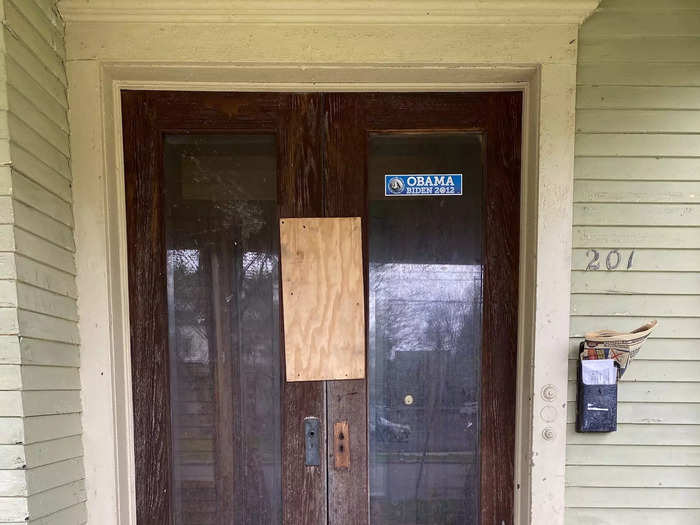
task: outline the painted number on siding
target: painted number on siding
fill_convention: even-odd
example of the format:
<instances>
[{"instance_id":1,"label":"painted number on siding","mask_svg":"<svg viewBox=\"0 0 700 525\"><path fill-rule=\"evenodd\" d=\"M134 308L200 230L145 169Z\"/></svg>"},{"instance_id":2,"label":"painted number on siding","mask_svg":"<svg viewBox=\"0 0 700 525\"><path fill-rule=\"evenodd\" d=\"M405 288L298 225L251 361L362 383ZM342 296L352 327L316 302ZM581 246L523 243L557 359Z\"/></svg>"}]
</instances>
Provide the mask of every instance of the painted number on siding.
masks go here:
<instances>
[{"instance_id":1,"label":"painted number on siding","mask_svg":"<svg viewBox=\"0 0 700 525\"><path fill-rule=\"evenodd\" d=\"M604 260L605 268L609 271L620 269L620 265L623 260L623 256L619 249L613 249L608 251ZM595 249L588 249L585 255L590 258L585 271L595 271L601 269L601 255L599 251ZM634 249L628 255L625 269L628 270L632 268L634 255Z\"/></svg>"}]
</instances>

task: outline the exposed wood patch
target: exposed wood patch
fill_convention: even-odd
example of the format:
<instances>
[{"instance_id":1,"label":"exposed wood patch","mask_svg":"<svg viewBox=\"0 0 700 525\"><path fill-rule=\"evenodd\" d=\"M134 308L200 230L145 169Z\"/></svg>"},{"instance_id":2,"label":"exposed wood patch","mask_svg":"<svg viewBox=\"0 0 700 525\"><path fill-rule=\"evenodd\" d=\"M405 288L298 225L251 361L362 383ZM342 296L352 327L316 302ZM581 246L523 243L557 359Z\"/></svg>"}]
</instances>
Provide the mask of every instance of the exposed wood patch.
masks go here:
<instances>
[{"instance_id":1,"label":"exposed wood patch","mask_svg":"<svg viewBox=\"0 0 700 525\"><path fill-rule=\"evenodd\" d=\"M340 421L334 423L334 465L336 469L346 469L350 467L349 429L348 421Z\"/></svg>"}]
</instances>

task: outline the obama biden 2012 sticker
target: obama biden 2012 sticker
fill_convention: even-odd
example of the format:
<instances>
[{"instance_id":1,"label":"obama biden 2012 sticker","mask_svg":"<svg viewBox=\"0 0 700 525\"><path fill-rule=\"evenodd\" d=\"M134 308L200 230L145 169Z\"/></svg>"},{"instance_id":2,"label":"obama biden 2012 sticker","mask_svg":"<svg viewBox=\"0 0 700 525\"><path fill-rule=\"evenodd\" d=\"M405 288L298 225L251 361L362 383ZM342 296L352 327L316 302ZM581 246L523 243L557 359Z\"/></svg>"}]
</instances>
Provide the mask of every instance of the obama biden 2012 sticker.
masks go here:
<instances>
[{"instance_id":1,"label":"obama biden 2012 sticker","mask_svg":"<svg viewBox=\"0 0 700 525\"><path fill-rule=\"evenodd\" d=\"M462 174L418 174L396 175L387 174L385 177L385 196L455 196L462 195Z\"/></svg>"}]
</instances>

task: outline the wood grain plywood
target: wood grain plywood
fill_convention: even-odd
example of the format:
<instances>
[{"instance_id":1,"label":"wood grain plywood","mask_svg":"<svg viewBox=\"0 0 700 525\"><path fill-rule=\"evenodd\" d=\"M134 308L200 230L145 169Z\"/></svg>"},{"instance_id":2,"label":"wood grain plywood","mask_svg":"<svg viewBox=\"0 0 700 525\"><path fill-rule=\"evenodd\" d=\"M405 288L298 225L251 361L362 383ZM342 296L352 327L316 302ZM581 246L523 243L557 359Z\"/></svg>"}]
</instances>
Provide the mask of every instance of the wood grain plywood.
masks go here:
<instances>
[{"instance_id":1,"label":"wood grain plywood","mask_svg":"<svg viewBox=\"0 0 700 525\"><path fill-rule=\"evenodd\" d=\"M361 221L359 217L347 218L320 218L280 219L280 230L286 375L287 381L307 381L363 378L365 373L364 300Z\"/></svg>"}]
</instances>

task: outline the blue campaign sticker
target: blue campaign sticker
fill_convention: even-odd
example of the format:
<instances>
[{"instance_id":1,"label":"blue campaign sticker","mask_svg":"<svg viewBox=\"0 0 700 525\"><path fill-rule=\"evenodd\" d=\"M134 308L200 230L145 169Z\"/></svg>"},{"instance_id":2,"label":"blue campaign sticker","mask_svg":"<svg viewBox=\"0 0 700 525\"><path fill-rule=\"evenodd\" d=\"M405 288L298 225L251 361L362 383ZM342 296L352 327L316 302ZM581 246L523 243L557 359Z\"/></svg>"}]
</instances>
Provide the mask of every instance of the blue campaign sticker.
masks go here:
<instances>
[{"instance_id":1,"label":"blue campaign sticker","mask_svg":"<svg viewBox=\"0 0 700 525\"><path fill-rule=\"evenodd\" d=\"M387 174L385 177L385 196L453 196L462 195L462 174L417 174L397 175Z\"/></svg>"}]
</instances>

